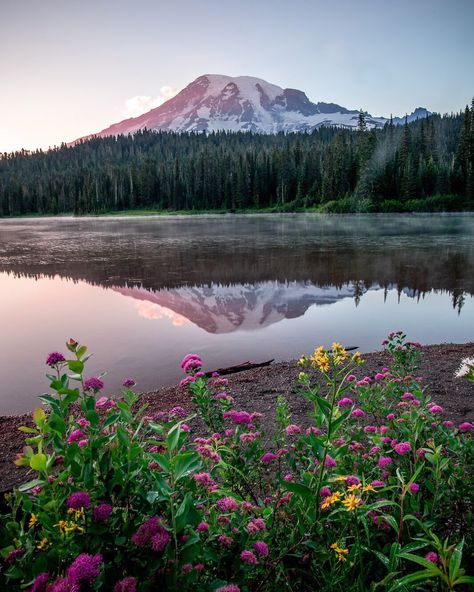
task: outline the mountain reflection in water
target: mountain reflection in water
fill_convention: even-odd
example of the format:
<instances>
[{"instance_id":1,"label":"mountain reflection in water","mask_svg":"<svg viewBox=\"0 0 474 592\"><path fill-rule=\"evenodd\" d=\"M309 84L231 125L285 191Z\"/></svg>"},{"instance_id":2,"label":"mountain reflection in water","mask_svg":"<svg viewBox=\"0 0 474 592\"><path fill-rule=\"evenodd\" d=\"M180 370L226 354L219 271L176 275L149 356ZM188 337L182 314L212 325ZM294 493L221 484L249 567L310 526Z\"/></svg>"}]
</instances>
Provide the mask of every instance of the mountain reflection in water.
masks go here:
<instances>
[{"instance_id":1,"label":"mountain reflection in water","mask_svg":"<svg viewBox=\"0 0 474 592\"><path fill-rule=\"evenodd\" d=\"M378 348L385 329L411 329L413 340L462 341L472 340L467 328L474 325L474 215L379 215L323 216L311 215L178 217L142 219L72 219L0 220L0 296L3 334L0 370L9 393L0 391L0 413L31 408L46 352L58 348L71 335L88 343L97 354L97 368L136 376L144 390L178 380L177 358L190 349L199 349L214 367L255 359L296 357L316 345L338 339L367 350ZM12 374L21 367L14 358L21 351L22 359L38 360L20 379ZM108 383L113 390L120 384L121 375ZM21 393L21 401L10 397ZM20 319L28 317L26 326Z\"/></svg>"}]
</instances>

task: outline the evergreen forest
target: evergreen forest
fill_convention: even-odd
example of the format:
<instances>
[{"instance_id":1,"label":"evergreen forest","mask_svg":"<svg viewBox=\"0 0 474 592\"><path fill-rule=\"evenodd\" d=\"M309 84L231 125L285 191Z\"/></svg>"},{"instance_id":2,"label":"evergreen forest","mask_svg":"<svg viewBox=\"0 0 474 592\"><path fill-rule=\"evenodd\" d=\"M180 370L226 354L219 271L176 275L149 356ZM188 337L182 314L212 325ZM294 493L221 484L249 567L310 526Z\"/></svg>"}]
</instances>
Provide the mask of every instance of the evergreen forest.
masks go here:
<instances>
[{"instance_id":1,"label":"evergreen forest","mask_svg":"<svg viewBox=\"0 0 474 592\"><path fill-rule=\"evenodd\" d=\"M134 135L88 139L75 145L65 145L45 151L5 153L0 155L0 216L72 213L78 215L140 210L179 211L243 211L264 209L270 211L296 211L308 209L327 212L445 211L474 209L474 102L460 114L436 115L396 127L390 120L382 129L367 129L364 114L360 112L357 131L325 126L309 133L271 135L221 132L208 134L141 131Z\"/></svg>"}]
</instances>

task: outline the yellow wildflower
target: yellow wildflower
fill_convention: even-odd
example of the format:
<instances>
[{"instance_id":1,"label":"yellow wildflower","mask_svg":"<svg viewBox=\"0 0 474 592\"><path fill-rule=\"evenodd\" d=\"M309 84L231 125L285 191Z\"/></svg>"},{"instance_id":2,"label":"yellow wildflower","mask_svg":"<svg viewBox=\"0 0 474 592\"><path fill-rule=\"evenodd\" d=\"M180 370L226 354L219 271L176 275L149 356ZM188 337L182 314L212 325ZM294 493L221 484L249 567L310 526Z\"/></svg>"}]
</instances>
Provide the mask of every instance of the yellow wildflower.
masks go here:
<instances>
[{"instance_id":1,"label":"yellow wildflower","mask_svg":"<svg viewBox=\"0 0 474 592\"><path fill-rule=\"evenodd\" d=\"M60 520L59 523L55 524L54 527L58 527L59 528L61 532L65 532L67 525L67 521L65 520Z\"/></svg>"},{"instance_id":2,"label":"yellow wildflower","mask_svg":"<svg viewBox=\"0 0 474 592\"><path fill-rule=\"evenodd\" d=\"M347 359L348 355L346 349L340 344L336 342L332 343L332 348L333 358L336 364L339 365L341 364Z\"/></svg>"},{"instance_id":3,"label":"yellow wildflower","mask_svg":"<svg viewBox=\"0 0 474 592\"><path fill-rule=\"evenodd\" d=\"M331 481L336 482L345 482L347 478L346 476L339 476L337 477L336 477Z\"/></svg>"},{"instance_id":4,"label":"yellow wildflower","mask_svg":"<svg viewBox=\"0 0 474 592\"><path fill-rule=\"evenodd\" d=\"M81 531L79 532L84 532L84 528L80 526L76 523L71 521L61 520L60 519L59 523L55 524L54 527L58 527L62 533L63 533L67 534L76 530Z\"/></svg>"},{"instance_id":5,"label":"yellow wildflower","mask_svg":"<svg viewBox=\"0 0 474 592\"><path fill-rule=\"evenodd\" d=\"M307 365L308 363L308 359L306 356L302 355L298 361L297 363L298 365L303 367Z\"/></svg>"},{"instance_id":6,"label":"yellow wildflower","mask_svg":"<svg viewBox=\"0 0 474 592\"><path fill-rule=\"evenodd\" d=\"M334 501L339 501L340 499L343 495L343 493L339 491L337 491L333 493L331 497L335 498L334 499Z\"/></svg>"},{"instance_id":7,"label":"yellow wildflower","mask_svg":"<svg viewBox=\"0 0 474 592\"><path fill-rule=\"evenodd\" d=\"M346 507L346 511L353 511L357 508L361 501L361 498L358 497L353 494L351 494L342 500L342 504Z\"/></svg>"},{"instance_id":8,"label":"yellow wildflower","mask_svg":"<svg viewBox=\"0 0 474 592\"><path fill-rule=\"evenodd\" d=\"M358 351L354 353L352 357L352 362L357 363L355 364L360 365L364 363L364 361L360 352Z\"/></svg>"},{"instance_id":9,"label":"yellow wildflower","mask_svg":"<svg viewBox=\"0 0 474 592\"><path fill-rule=\"evenodd\" d=\"M374 487L371 484L364 486L362 489L363 492L374 492L376 491Z\"/></svg>"},{"instance_id":10,"label":"yellow wildflower","mask_svg":"<svg viewBox=\"0 0 474 592\"><path fill-rule=\"evenodd\" d=\"M336 544L338 543L334 543L330 545L330 548L334 550L334 551L337 555L339 561L346 561L346 557L344 556L350 553L348 549L341 548Z\"/></svg>"},{"instance_id":11,"label":"yellow wildflower","mask_svg":"<svg viewBox=\"0 0 474 592\"><path fill-rule=\"evenodd\" d=\"M28 527L31 528L38 522L38 516L32 513L29 522Z\"/></svg>"},{"instance_id":12,"label":"yellow wildflower","mask_svg":"<svg viewBox=\"0 0 474 592\"><path fill-rule=\"evenodd\" d=\"M358 484L354 484L349 486L347 489L350 492L359 491L361 489L362 485L360 483Z\"/></svg>"},{"instance_id":13,"label":"yellow wildflower","mask_svg":"<svg viewBox=\"0 0 474 592\"><path fill-rule=\"evenodd\" d=\"M44 537L37 546L37 549L41 550L45 548L46 547L48 543L48 539L45 537Z\"/></svg>"}]
</instances>

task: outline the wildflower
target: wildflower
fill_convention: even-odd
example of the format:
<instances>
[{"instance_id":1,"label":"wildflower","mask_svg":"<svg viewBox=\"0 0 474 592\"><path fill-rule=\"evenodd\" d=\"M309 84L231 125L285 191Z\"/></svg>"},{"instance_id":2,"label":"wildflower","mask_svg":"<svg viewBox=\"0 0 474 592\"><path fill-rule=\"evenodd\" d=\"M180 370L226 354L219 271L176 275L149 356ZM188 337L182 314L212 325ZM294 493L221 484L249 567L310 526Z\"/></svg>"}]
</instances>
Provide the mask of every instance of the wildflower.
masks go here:
<instances>
[{"instance_id":1,"label":"wildflower","mask_svg":"<svg viewBox=\"0 0 474 592\"><path fill-rule=\"evenodd\" d=\"M179 418L183 419L184 418L188 415L186 411L183 407L179 406L176 406L169 411L169 416L173 418Z\"/></svg>"},{"instance_id":2,"label":"wildflower","mask_svg":"<svg viewBox=\"0 0 474 592\"><path fill-rule=\"evenodd\" d=\"M204 487L208 487L213 485L214 481L209 473L197 473L193 476L196 482Z\"/></svg>"},{"instance_id":3,"label":"wildflower","mask_svg":"<svg viewBox=\"0 0 474 592\"><path fill-rule=\"evenodd\" d=\"M395 414L391 413L389 413L386 417L387 420L390 421L391 421L395 419Z\"/></svg>"},{"instance_id":4,"label":"wildflower","mask_svg":"<svg viewBox=\"0 0 474 592\"><path fill-rule=\"evenodd\" d=\"M171 539L170 535L166 529L160 525L157 532L151 538L151 546L154 551L162 552L167 546Z\"/></svg>"},{"instance_id":5,"label":"wildflower","mask_svg":"<svg viewBox=\"0 0 474 592\"><path fill-rule=\"evenodd\" d=\"M435 564L438 564L439 560L439 557L437 553L433 551L429 551L425 556L425 559Z\"/></svg>"},{"instance_id":6,"label":"wildflower","mask_svg":"<svg viewBox=\"0 0 474 592\"><path fill-rule=\"evenodd\" d=\"M360 365L364 363L364 361L360 352L358 351L353 354L351 359L354 364Z\"/></svg>"},{"instance_id":7,"label":"wildflower","mask_svg":"<svg viewBox=\"0 0 474 592\"><path fill-rule=\"evenodd\" d=\"M238 509L238 505L234 498L228 496L220 499L216 502L219 509L223 512L230 512Z\"/></svg>"},{"instance_id":8,"label":"wildflower","mask_svg":"<svg viewBox=\"0 0 474 592\"><path fill-rule=\"evenodd\" d=\"M137 588L137 579L134 577L126 577L115 584L114 588L114 592L136 592Z\"/></svg>"},{"instance_id":9,"label":"wildflower","mask_svg":"<svg viewBox=\"0 0 474 592\"><path fill-rule=\"evenodd\" d=\"M220 535L218 538L218 542L224 547L229 547L232 545L233 541L234 540L230 537L226 535Z\"/></svg>"},{"instance_id":10,"label":"wildflower","mask_svg":"<svg viewBox=\"0 0 474 592\"><path fill-rule=\"evenodd\" d=\"M240 557L243 563L245 563L249 565L256 565L258 562L257 558L253 552L248 550L244 550L240 555Z\"/></svg>"},{"instance_id":11,"label":"wildflower","mask_svg":"<svg viewBox=\"0 0 474 592\"><path fill-rule=\"evenodd\" d=\"M233 584L229 584L222 587L220 587L214 592L240 592L240 588L237 585Z\"/></svg>"},{"instance_id":12,"label":"wildflower","mask_svg":"<svg viewBox=\"0 0 474 592\"><path fill-rule=\"evenodd\" d=\"M305 434L308 436L312 433L316 435L320 434L320 430L316 427L314 426L310 426L312 427L308 427L305 431Z\"/></svg>"},{"instance_id":13,"label":"wildflower","mask_svg":"<svg viewBox=\"0 0 474 592\"><path fill-rule=\"evenodd\" d=\"M29 524L28 522L28 527L31 528L38 522L38 518L36 514L32 513L30 517Z\"/></svg>"},{"instance_id":14,"label":"wildflower","mask_svg":"<svg viewBox=\"0 0 474 592\"><path fill-rule=\"evenodd\" d=\"M443 412L443 408L441 406L437 405L434 405L429 408L429 412L434 413L441 413Z\"/></svg>"},{"instance_id":15,"label":"wildflower","mask_svg":"<svg viewBox=\"0 0 474 592\"><path fill-rule=\"evenodd\" d=\"M284 475L283 480L287 482L289 482L293 480L293 475L290 473L288 473Z\"/></svg>"},{"instance_id":16,"label":"wildflower","mask_svg":"<svg viewBox=\"0 0 474 592\"><path fill-rule=\"evenodd\" d=\"M199 572L204 571L205 567L204 564L200 563L196 564L195 563L194 570Z\"/></svg>"},{"instance_id":17,"label":"wildflower","mask_svg":"<svg viewBox=\"0 0 474 592\"><path fill-rule=\"evenodd\" d=\"M363 417L365 414L363 410L359 408L356 408L351 412L351 416L358 417Z\"/></svg>"},{"instance_id":18,"label":"wildflower","mask_svg":"<svg viewBox=\"0 0 474 592\"><path fill-rule=\"evenodd\" d=\"M90 377L84 381L84 390L88 390L99 391L104 387L104 382L100 379L97 377Z\"/></svg>"},{"instance_id":19,"label":"wildflower","mask_svg":"<svg viewBox=\"0 0 474 592\"><path fill-rule=\"evenodd\" d=\"M342 504L346 507L346 511L354 511L358 506L361 502L361 498L351 493L350 495L346 497L342 500Z\"/></svg>"},{"instance_id":20,"label":"wildflower","mask_svg":"<svg viewBox=\"0 0 474 592\"><path fill-rule=\"evenodd\" d=\"M47 357L46 364L52 367L58 364L66 361L63 355L59 352L50 352Z\"/></svg>"},{"instance_id":21,"label":"wildflower","mask_svg":"<svg viewBox=\"0 0 474 592\"><path fill-rule=\"evenodd\" d=\"M335 467L337 463L336 462L329 454L327 454L324 462L324 466L327 468L331 468Z\"/></svg>"},{"instance_id":22,"label":"wildflower","mask_svg":"<svg viewBox=\"0 0 474 592\"><path fill-rule=\"evenodd\" d=\"M382 456L379 458L378 465L380 468L384 468L388 466L392 463L392 458L390 457Z\"/></svg>"},{"instance_id":23,"label":"wildflower","mask_svg":"<svg viewBox=\"0 0 474 592\"><path fill-rule=\"evenodd\" d=\"M364 433L376 433L377 431L377 427L372 425L368 425L363 428Z\"/></svg>"},{"instance_id":24,"label":"wildflower","mask_svg":"<svg viewBox=\"0 0 474 592\"><path fill-rule=\"evenodd\" d=\"M411 492L415 494L418 493L418 492L420 488L419 484L418 484L415 482L414 482L410 484L409 489Z\"/></svg>"},{"instance_id":25,"label":"wildflower","mask_svg":"<svg viewBox=\"0 0 474 592\"><path fill-rule=\"evenodd\" d=\"M196 354L187 354L183 359L181 363L180 362L180 366L186 374L193 369L202 367L202 360L200 356Z\"/></svg>"},{"instance_id":26,"label":"wildflower","mask_svg":"<svg viewBox=\"0 0 474 592\"><path fill-rule=\"evenodd\" d=\"M394 446L394 450L400 455L404 455L409 452L411 451L411 446L409 442L400 442Z\"/></svg>"},{"instance_id":27,"label":"wildflower","mask_svg":"<svg viewBox=\"0 0 474 592\"><path fill-rule=\"evenodd\" d=\"M468 422L464 422L458 426L461 431L473 431L474 429L474 425Z\"/></svg>"},{"instance_id":28,"label":"wildflower","mask_svg":"<svg viewBox=\"0 0 474 592\"><path fill-rule=\"evenodd\" d=\"M345 397L341 399L340 399L337 404L339 406L348 406L353 405L353 401L350 399L346 397Z\"/></svg>"},{"instance_id":29,"label":"wildflower","mask_svg":"<svg viewBox=\"0 0 474 592\"><path fill-rule=\"evenodd\" d=\"M349 382L353 382L357 380L355 375L352 374L348 376L346 380Z\"/></svg>"},{"instance_id":30,"label":"wildflower","mask_svg":"<svg viewBox=\"0 0 474 592\"><path fill-rule=\"evenodd\" d=\"M10 565L11 564L19 557L20 557L25 553L25 549L23 548L18 548L9 552L5 559L5 562Z\"/></svg>"},{"instance_id":31,"label":"wildflower","mask_svg":"<svg viewBox=\"0 0 474 592\"><path fill-rule=\"evenodd\" d=\"M368 493L369 492L375 492L374 485L375 482L371 483L373 484L369 484L363 487L362 488L362 492ZM383 482L379 482L377 483L381 483Z\"/></svg>"},{"instance_id":32,"label":"wildflower","mask_svg":"<svg viewBox=\"0 0 474 592\"><path fill-rule=\"evenodd\" d=\"M472 375L474 375L474 358L466 358L461 361L460 366L456 372L455 375L456 378L460 378Z\"/></svg>"},{"instance_id":33,"label":"wildflower","mask_svg":"<svg viewBox=\"0 0 474 592\"><path fill-rule=\"evenodd\" d=\"M250 521L246 527L246 529L249 534L253 534L260 531L266 530L266 526L264 520L260 518L255 518Z\"/></svg>"},{"instance_id":34,"label":"wildflower","mask_svg":"<svg viewBox=\"0 0 474 592\"><path fill-rule=\"evenodd\" d=\"M380 373L376 373L374 377L374 380L377 381L383 380L385 377L385 375Z\"/></svg>"},{"instance_id":35,"label":"wildflower","mask_svg":"<svg viewBox=\"0 0 474 592\"><path fill-rule=\"evenodd\" d=\"M350 475L346 477L346 484L350 486L360 485L360 479L357 477L353 475Z\"/></svg>"},{"instance_id":36,"label":"wildflower","mask_svg":"<svg viewBox=\"0 0 474 592\"><path fill-rule=\"evenodd\" d=\"M197 527L197 531L200 532L207 532L209 529L209 525L205 522L200 522Z\"/></svg>"},{"instance_id":37,"label":"wildflower","mask_svg":"<svg viewBox=\"0 0 474 592\"><path fill-rule=\"evenodd\" d=\"M94 519L98 522L106 522L112 513L113 509L111 505L106 503L102 503L94 507L93 512Z\"/></svg>"},{"instance_id":38,"label":"wildflower","mask_svg":"<svg viewBox=\"0 0 474 592\"><path fill-rule=\"evenodd\" d=\"M78 509L83 508L89 508L91 502L89 494L85 492L76 492L67 497L66 504L68 508Z\"/></svg>"},{"instance_id":39,"label":"wildflower","mask_svg":"<svg viewBox=\"0 0 474 592\"><path fill-rule=\"evenodd\" d=\"M195 382L195 377L190 375L187 376L179 382L179 386L181 387L186 386L191 383Z\"/></svg>"},{"instance_id":40,"label":"wildflower","mask_svg":"<svg viewBox=\"0 0 474 592\"><path fill-rule=\"evenodd\" d=\"M152 537L158 532L161 526L159 517L151 517L141 524L137 531L132 535L131 539L134 544L139 547L145 547L150 541Z\"/></svg>"},{"instance_id":41,"label":"wildflower","mask_svg":"<svg viewBox=\"0 0 474 592\"><path fill-rule=\"evenodd\" d=\"M346 556L349 552L347 549L341 548L335 543L334 543L330 545L330 548L333 549L337 556L339 561L346 561Z\"/></svg>"},{"instance_id":42,"label":"wildflower","mask_svg":"<svg viewBox=\"0 0 474 592\"><path fill-rule=\"evenodd\" d=\"M78 555L74 561L67 570L67 576L72 582L77 583L92 584L95 579L100 575L100 567L102 563L102 556L99 554L93 556L87 553L83 553Z\"/></svg>"},{"instance_id":43,"label":"wildflower","mask_svg":"<svg viewBox=\"0 0 474 592\"><path fill-rule=\"evenodd\" d=\"M331 495L325 498L321 505L321 509L325 509L329 507L333 504L339 501L342 496L342 492L337 491Z\"/></svg>"},{"instance_id":44,"label":"wildflower","mask_svg":"<svg viewBox=\"0 0 474 592\"><path fill-rule=\"evenodd\" d=\"M443 422L443 426L448 427L453 427L454 425L454 423L452 421L448 420L444 421Z\"/></svg>"},{"instance_id":45,"label":"wildflower","mask_svg":"<svg viewBox=\"0 0 474 592\"><path fill-rule=\"evenodd\" d=\"M260 461L264 463L268 463L277 459L278 459L278 456L273 453L269 452L266 452L260 459Z\"/></svg>"},{"instance_id":46,"label":"wildflower","mask_svg":"<svg viewBox=\"0 0 474 592\"><path fill-rule=\"evenodd\" d=\"M268 545L264 542L262 541L258 541L254 544L254 548L258 555L262 557L267 557L269 553Z\"/></svg>"},{"instance_id":47,"label":"wildflower","mask_svg":"<svg viewBox=\"0 0 474 592\"><path fill-rule=\"evenodd\" d=\"M322 497L327 497L331 496L331 492L329 488L330 487L324 486L324 488L323 486L319 492L319 495Z\"/></svg>"},{"instance_id":48,"label":"wildflower","mask_svg":"<svg viewBox=\"0 0 474 592\"><path fill-rule=\"evenodd\" d=\"M88 420L84 418L80 418L77 422L80 427L82 428L86 428L90 426L92 424Z\"/></svg>"},{"instance_id":49,"label":"wildflower","mask_svg":"<svg viewBox=\"0 0 474 592\"><path fill-rule=\"evenodd\" d=\"M47 572L42 572L36 577L30 590L30 592L45 592L46 590L49 578L49 573Z\"/></svg>"},{"instance_id":50,"label":"wildflower","mask_svg":"<svg viewBox=\"0 0 474 592\"><path fill-rule=\"evenodd\" d=\"M78 447L82 449L83 448L88 444L88 440L86 439L81 439L78 443Z\"/></svg>"},{"instance_id":51,"label":"wildflower","mask_svg":"<svg viewBox=\"0 0 474 592\"><path fill-rule=\"evenodd\" d=\"M290 424L290 425L286 427L285 432L287 436L293 435L301 433L301 429L298 425L292 424Z\"/></svg>"},{"instance_id":52,"label":"wildflower","mask_svg":"<svg viewBox=\"0 0 474 592\"><path fill-rule=\"evenodd\" d=\"M77 441L81 440L86 437L85 436L81 429L77 428L70 433L66 443L71 444Z\"/></svg>"},{"instance_id":53,"label":"wildflower","mask_svg":"<svg viewBox=\"0 0 474 592\"><path fill-rule=\"evenodd\" d=\"M223 414L224 419L230 418L234 424L238 425L245 424L250 424L252 420L251 414L245 411L228 411Z\"/></svg>"},{"instance_id":54,"label":"wildflower","mask_svg":"<svg viewBox=\"0 0 474 592\"><path fill-rule=\"evenodd\" d=\"M45 537L43 537L40 542L37 546L37 547L38 550L42 550L47 547L48 543L48 539Z\"/></svg>"}]
</instances>

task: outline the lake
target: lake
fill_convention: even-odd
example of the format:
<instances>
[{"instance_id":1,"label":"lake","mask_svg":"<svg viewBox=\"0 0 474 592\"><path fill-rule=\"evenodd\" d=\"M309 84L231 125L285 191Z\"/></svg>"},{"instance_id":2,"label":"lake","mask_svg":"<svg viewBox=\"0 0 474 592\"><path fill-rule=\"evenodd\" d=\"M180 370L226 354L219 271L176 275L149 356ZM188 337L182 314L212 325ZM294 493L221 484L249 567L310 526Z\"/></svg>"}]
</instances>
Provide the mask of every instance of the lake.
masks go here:
<instances>
[{"instance_id":1,"label":"lake","mask_svg":"<svg viewBox=\"0 0 474 592\"><path fill-rule=\"evenodd\" d=\"M94 355L88 366L88 376L107 369L105 394L117 393L124 377L135 377L141 391L175 383L182 377L179 362L188 351L202 354L207 371L248 361L291 359L311 352L317 344L329 345L333 340L368 351L378 349L388 331L403 329L410 339L428 343L473 341L474 335L474 214L424 215L357 215L277 214L255 215L178 216L141 218L52 218L0 220L0 415L30 411L36 404L36 396L47 390L45 358L49 351L65 351L64 342L71 337L87 345Z\"/></svg>"}]
</instances>

